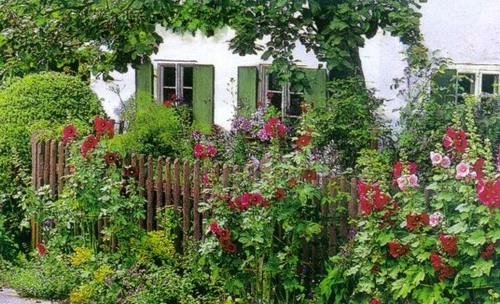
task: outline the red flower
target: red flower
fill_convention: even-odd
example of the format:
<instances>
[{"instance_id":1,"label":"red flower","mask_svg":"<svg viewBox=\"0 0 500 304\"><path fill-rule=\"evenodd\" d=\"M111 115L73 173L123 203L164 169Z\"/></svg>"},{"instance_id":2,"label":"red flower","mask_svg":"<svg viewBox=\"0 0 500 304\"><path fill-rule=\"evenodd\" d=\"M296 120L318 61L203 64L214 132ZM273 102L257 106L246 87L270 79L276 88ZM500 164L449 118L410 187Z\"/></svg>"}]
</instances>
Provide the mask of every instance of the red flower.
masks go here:
<instances>
[{"instance_id":1,"label":"red flower","mask_svg":"<svg viewBox=\"0 0 500 304\"><path fill-rule=\"evenodd\" d=\"M416 174L417 170L417 164L414 162L410 163L410 164L408 168L409 168L409 172L410 176L412 174Z\"/></svg>"},{"instance_id":2,"label":"red flower","mask_svg":"<svg viewBox=\"0 0 500 304\"><path fill-rule=\"evenodd\" d=\"M251 193L250 198L251 204L254 206L256 206L264 204L264 200L263 196L259 193Z\"/></svg>"},{"instance_id":3,"label":"red flower","mask_svg":"<svg viewBox=\"0 0 500 304\"><path fill-rule=\"evenodd\" d=\"M480 158L478 158L473 165L473 170L476 174L476 178L481 180L484 175L482 169L484 165L484 159Z\"/></svg>"},{"instance_id":4,"label":"red flower","mask_svg":"<svg viewBox=\"0 0 500 304\"><path fill-rule=\"evenodd\" d=\"M206 154L208 157L212 157L216 155L217 152L214 146L209 144L206 147Z\"/></svg>"},{"instance_id":5,"label":"red flower","mask_svg":"<svg viewBox=\"0 0 500 304\"><path fill-rule=\"evenodd\" d=\"M315 181L317 179L317 175L315 170L306 170L303 172L303 176L304 180L311 182Z\"/></svg>"},{"instance_id":6,"label":"red flower","mask_svg":"<svg viewBox=\"0 0 500 304\"><path fill-rule=\"evenodd\" d=\"M174 103L172 102L174 101L168 100L167 100L163 102L163 105L168 108L172 107Z\"/></svg>"},{"instance_id":7,"label":"red flower","mask_svg":"<svg viewBox=\"0 0 500 304\"><path fill-rule=\"evenodd\" d=\"M360 202L360 208L361 210L363 215L368 215L372 212L373 208L373 206L368 200L366 197L361 197Z\"/></svg>"},{"instance_id":8,"label":"red flower","mask_svg":"<svg viewBox=\"0 0 500 304\"><path fill-rule=\"evenodd\" d=\"M264 126L263 129L266 135L272 138L277 137L277 136L282 138L285 137L286 133L286 126L280 122L279 118L275 117L273 117L268 120Z\"/></svg>"},{"instance_id":9,"label":"red flower","mask_svg":"<svg viewBox=\"0 0 500 304\"><path fill-rule=\"evenodd\" d=\"M493 243L489 243L484 249L481 253L481 257L486 260L493 259L494 254L495 252L494 248L494 244Z\"/></svg>"},{"instance_id":10,"label":"red flower","mask_svg":"<svg viewBox=\"0 0 500 304\"><path fill-rule=\"evenodd\" d=\"M399 161L395 163L393 169L393 177L396 178L400 177L402 174L403 168L403 164Z\"/></svg>"},{"instance_id":11,"label":"red flower","mask_svg":"<svg viewBox=\"0 0 500 304\"><path fill-rule=\"evenodd\" d=\"M430 260L432 264L435 271L437 271L441 269L442 265L442 259L437 253L433 252L432 252L430 256Z\"/></svg>"},{"instance_id":12,"label":"red flower","mask_svg":"<svg viewBox=\"0 0 500 304\"><path fill-rule=\"evenodd\" d=\"M281 200L285 197L286 193L284 189L282 188L277 188L275 192L275 196L276 200L280 201Z\"/></svg>"},{"instance_id":13,"label":"red flower","mask_svg":"<svg viewBox=\"0 0 500 304\"><path fill-rule=\"evenodd\" d=\"M311 136L305 135L301 135L297 140L297 146L301 148L307 146L311 141Z\"/></svg>"},{"instance_id":14,"label":"red flower","mask_svg":"<svg viewBox=\"0 0 500 304\"><path fill-rule=\"evenodd\" d=\"M93 135L89 135L86 139L82 144L81 149L81 153L83 157L86 157L86 154L91 151L97 146L98 142L97 138Z\"/></svg>"},{"instance_id":15,"label":"red flower","mask_svg":"<svg viewBox=\"0 0 500 304\"><path fill-rule=\"evenodd\" d=\"M69 124L68 126L67 124L63 130L63 134L62 141L64 145L66 144L69 139L77 138L76 137L77 134L76 129L73 125Z\"/></svg>"},{"instance_id":16,"label":"red flower","mask_svg":"<svg viewBox=\"0 0 500 304\"><path fill-rule=\"evenodd\" d=\"M211 231L213 234L218 235L220 228L219 230L218 222L213 222L209 224L210 233Z\"/></svg>"},{"instance_id":17,"label":"red flower","mask_svg":"<svg viewBox=\"0 0 500 304\"><path fill-rule=\"evenodd\" d=\"M219 242L223 250L229 253L234 253L237 249L236 245L231 241L228 239L220 239Z\"/></svg>"},{"instance_id":18,"label":"red flower","mask_svg":"<svg viewBox=\"0 0 500 304\"><path fill-rule=\"evenodd\" d=\"M378 300L379 299L371 298L369 302L369 304L380 304L382 303Z\"/></svg>"},{"instance_id":19,"label":"red flower","mask_svg":"<svg viewBox=\"0 0 500 304\"><path fill-rule=\"evenodd\" d=\"M216 233L217 237L222 240L230 240L230 231L226 228L222 228L224 229L219 229Z\"/></svg>"},{"instance_id":20,"label":"red flower","mask_svg":"<svg viewBox=\"0 0 500 304\"><path fill-rule=\"evenodd\" d=\"M449 277L453 276L455 271L454 270L450 265L445 265L439 270L438 279L439 280L441 281Z\"/></svg>"},{"instance_id":21,"label":"red flower","mask_svg":"<svg viewBox=\"0 0 500 304\"><path fill-rule=\"evenodd\" d=\"M296 180L292 178L293 179L288 180L288 181L287 183L290 188L294 188L296 185Z\"/></svg>"},{"instance_id":22,"label":"red flower","mask_svg":"<svg viewBox=\"0 0 500 304\"><path fill-rule=\"evenodd\" d=\"M43 255L42 256L46 254L46 249L43 243L39 242L37 242L36 245L39 255Z\"/></svg>"},{"instance_id":23,"label":"red flower","mask_svg":"<svg viewBox=\"0 0 500 304\"><path fill-rule=\"evenodd\" d=\"M94 120L94 128L96 132L103 132L106 130L107 126L106 122L108 121L104 118L97 116L96 116Z\"/></svg>"},{"instance_id":24,"label":"red flower","mask_svg":"<svg viewBox=\"0 0 500 304\"><path fill-rule=\"evenodd\" d=\"M443 144L446 148L450 147L454 150L461 153L464 153L466 148L467 148L468 144L465 131L461 130L462 129L456 130L455 130L450 127L447 128L447 129L445 138Z\"/></svg>"},{"instance_id":25,"label":"red flower","mask_svg":"<svg viewBox=\"0 0 500 304\"><path fill-rule=\"evenodd\" d=\"M409 246L400 244L399 242L392 241L390 242L389 243L389 252L392 257L396 258L400 256L404 255L409 252Z\"/></svg>"},{"instance_id":26,"label":"red flower","mask_svg":"<svg viewBox=\"0 0 500 304\"><path fill-rule=\"evenodd\" d=\"M420 213L422 214L407 214L406 216L406 220L407 222L406 227L411 231L418 229L421 225L425 226L429 225L429 215L425 213Z\"/></svg>"},{"instance_id":27,"label":"red flower","mask_svg":"<svg viewBox=\"0 0 500 304\"><path fill-rule=\"evenodd\" d=\"M477 184L476 188L478 197L478 199L481 203L486 205L490 207L500 207L500 180L496 180L495 182L491 181L485 181L481 179Z\"/></svg>"},{"instance_id":28,"label":"red flower","mask_svg":"<svg viewBox=\"0 0 500 304\"><path fill-rule=\"evenodd\" d=\"M195 158L199 158L204 159L205 157L205 147L200 143L199 143L194 146L194 154Z\"/></svg>"},{"instance_id":29,"label":"red flower","mask_svg":"<svg viewBox=\"0 0 500 304\"><path fill-rule=\"evenodd\" d=\"M113 164L117 165L119 161L119 157L118 153L113 152L109 152L105 155L104 159L106 166L110 166Z\"/></svg>"},{"instance_id":30,"label":"red flower","mask_svg":"<svg viewBox=\"0 0 500 304\"><path fill-rule=\"evenodd\" d=\"M130 167L124 167L123 169L123 173L122 177L125 179L133 178L137 180L139 177L139 173L137 168L133 166L128 166Z\"/></svg>"},{"instance_id":31,"label":"red flower","mask_svg":"<svg viewBox=\"0 0 500 304\"><path fill-rule=\"evenodd\" d=\"M456 256L458 252L457 245L457 240L458 240L457 236L445 236L444 234L440 234L439 237L442 247L443 245L443 250L449 254L451 256Z\"/></svg>"}]
</instances>

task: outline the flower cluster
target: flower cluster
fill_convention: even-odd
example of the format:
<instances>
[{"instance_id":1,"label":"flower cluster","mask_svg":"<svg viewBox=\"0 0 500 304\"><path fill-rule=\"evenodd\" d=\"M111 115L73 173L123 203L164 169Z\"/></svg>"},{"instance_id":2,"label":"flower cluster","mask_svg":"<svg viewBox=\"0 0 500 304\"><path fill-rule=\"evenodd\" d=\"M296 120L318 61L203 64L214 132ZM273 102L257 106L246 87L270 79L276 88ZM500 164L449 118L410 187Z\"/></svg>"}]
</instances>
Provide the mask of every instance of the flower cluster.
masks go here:
<instances>
[{"instance_id":1,"label":"flower cluster","mask_svg":"<svg viewBox=\"0 0 500 304\"><path fill-rule=\"evenodd\" d=\"M450 127L448 127L446 131L445 139L444 140L443 145L451 151L455 151L460 153L464 153L468 145L466 134L464 130L460 129L456 130Z\"/></svg>"},{"instance_id":2,"label":"flower cluster","mask_svg":"<svg viewBox=\"0 0 500 304\"><path fill-rule=\"evenodd\" d=\"M286 125L282 124L278 117L273 117L268 120L264 125L262 129L257 133L258 138L262 141L267 141L272 138L283 138L286 136L287 130Z\"/></svg>"},{"instance_id":3,"label":"flower cluster","mask_svg":"<svg viewBox=\"0 0 500 304\"><path fill-rule=\"evenodd\" d=\"M403 191L409 186L415 188L419 187L418 181L418 177L416 176L417 166L415 162L410 163L405 169L403 163L398 161L394 165L393 172L393 176L399 188Z\"/></svg>"},{"instance_id":4,"label":"flower cluster","mask_svg":"<svg viewBox=\"0 0 500 304\"><path fill-rule=\"evenodd\" d=\"M487 244L481 253L481 257L486 260L490 260L494 258L493 257L495 253L495 245L491 242Z\"/></svg>"},{"instance_id":5,"label":"flower cluster","mask_svg":"<svg viewBox=\"0 0 500 304\"><path fill-rule=\"evenodd\" d=\"M396 241L392 241L388 243L389 247L389 251L390 255L394 258L397 258L408 253L409 251L409 245L404 245Z\"/></svg>"},{"instance_id":6,"label":"flower cluster","mask_svg":"<svg viewBox=\"0 0 500 304\"><path fill-rule=\"evenodd\" d=\"M237 249L236 245L231 241L231 236L230 231L226 228L220 228L218 222L212 222L209 226L210 232L215 235L218 239L222 249L227 252L230 253L234 253Z\"/></svg>"},{"instance_id":7,"label":"flower cluster","mask_svg":"<svg viewBox=\"0 0 500 304\"><path fill-rule=\"evenodd\" d=\"M477 183L476 187L478 199L481 203L490 207L491 208L495 207L500 208L500 179L493 181L485 181L481 179Z\"/></svg>"},{"instance_id":8,"label":"flower cluster","mask_svg":"<svg viewBox=\"0 0 500 304\"><path fill-rule=\"evenodd\" d=\"M106 136L111 139L114 135L114 120L108 120L104 118L98 116L94 118L94 123L95 135L99 138L102 136Z\"/></svg>"},{"instance_id":9,"label":"flower cluster","mask_svg":"<svg viewBox=\"0 0 500 304\"><path fill-rule=\"evenodd\" d=\"M432 264L434 269L438 275L438 281L442 281L447 278L453 276L455 271L454 270L451 266L444 262L441 256L434 252L432 252L430 256L431 265Z\"/></svg>"},{"instance_id":10,"label":"flower cluster","mask_svg":"<svg viewBox=\"0 0 500 304\"><path fill-rule=\"evenodd\" d=\"M255 206L268 207L269 205L260 193L254 193L246 192L241 195L237 197L232 201L228 201L228 205L231 209L235 210L244 211L251 207Z\"/></svg>"},{"instance_id":11,"label":"flower cluster","mask_svg":"<svg viewBox=\"0 0 500 304\"><path fill-rule=\"evenodd\" d=\"M439 212L435 212L429 216L429 224L433 227L435 227L439 225L442 220L444 216L441 212L437 211Z\"/></svg>"},{"instance_id":12,"label":"flower cluster","mask_svg":"<svg viewBox=\"0 0 500 304\"><path fill-rule=\"evenodd\" d=\"M358 180L358 193L360 200L360 208L363 215L369 215L374 209L378 211L383 210L392 200L390 196L386 194L381 192L378 184L368 185L361 180Z\"/></svg>"},{"instance_id":13,"label":"flower cluster","mask_svg":"<svg viewBox=\"0 0 500 304\"><path fill-rule=\"evenodd\" d=\"M302 148L308 146L312 139L311 135L310 134L306 134L298 137L296 144L298 148Z\"/></svg>"},{"instance_id":14,"label":"flower cluster","mask_svg":"<svg viewBox=\"0 0 500 304\"><path fill-rule=\"evenodd\" d=\"M81 148L80 149L81 154L84 159L87 155L87 153L95 149L98 143L98 140L96 136L94 135L89 135L82 144Z\"/></svg>"},{"instance_id":15,"label":"flower cluster","mask_svg":"<svg viewBox=\"0 0 500 304\"><path fill-rule=\"evenodd\" d=\"M415 214L411 213L406 215L406 226L410 231L414 231L418 229L423 226L428 226L429 224L429 216L427 213Z\"/></svg>"},{"instance_id":16,"label":"flower cluster","mask_svg":"<svg viewBox=\"0 0 500 304\"><path fill-rule=\"evenodd\" d=\"M446 156L443 157L441 154L433 152L430 152L430 156L431 160L433 166L440 166L444 168L446 168L450 167L451 163L450 157Z\"/></svg>"},{"instance_id":17,"label":"flower cluster","mask_svg":"<svg viewBox=\"0 0 500 304\"><path fill-rule=\"evenodd\" d=\"M194 154L195 158L202 159L202 160L208 158L215 156L217 152L214 146L210 144L205 145L201 143L197 143L194 147Z\"/></svg>"}]
</instances>

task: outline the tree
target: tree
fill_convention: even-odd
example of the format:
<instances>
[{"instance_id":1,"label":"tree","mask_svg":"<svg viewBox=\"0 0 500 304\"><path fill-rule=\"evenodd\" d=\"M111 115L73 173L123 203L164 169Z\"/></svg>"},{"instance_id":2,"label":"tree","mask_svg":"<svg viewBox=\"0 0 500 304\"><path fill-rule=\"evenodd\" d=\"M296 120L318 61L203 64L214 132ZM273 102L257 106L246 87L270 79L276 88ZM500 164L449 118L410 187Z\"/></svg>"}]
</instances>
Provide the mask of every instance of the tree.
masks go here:
<instances>
[{"instance_id":1,"label":"tree","mask_svg":"<svg viewBox=\"0 0 500 304\"><path fill-rule=\"evenodd\" d=\"M230 48L239 55L253 54L263 49L263 59L274 57L273 69L284 83L295 78L300 80L300 70L295 67L292 52L298 40L314 53L320 61L326 62L332 78L363 77L359 48L380 29L400 38L407 45L419 45L421 38L419 30L419 5L427 0L200 0L97 0L7 0L0 4L0 79L10 75L20 75L37 70L67 70L86 72L88 68L95 73L116 70L122 72L127 69L127 64L134 66L148 59L162 40L155 32L155 25L160 24L175 31L195 33L198 29L208 35L213 35L218 28L228 26L236 30L236 35L230 42ZM271 39L263 45L257 44L265 35Z\"/></svg>"}]
</instances>

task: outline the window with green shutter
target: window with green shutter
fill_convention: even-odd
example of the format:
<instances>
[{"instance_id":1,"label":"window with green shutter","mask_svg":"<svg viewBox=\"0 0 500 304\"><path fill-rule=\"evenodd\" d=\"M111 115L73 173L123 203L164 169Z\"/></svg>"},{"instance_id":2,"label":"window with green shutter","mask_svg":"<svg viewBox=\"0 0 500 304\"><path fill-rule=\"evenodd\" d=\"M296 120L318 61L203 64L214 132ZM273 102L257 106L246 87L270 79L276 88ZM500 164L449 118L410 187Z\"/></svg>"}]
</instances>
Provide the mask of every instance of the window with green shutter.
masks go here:
<instances>
[{"instance_id":1,"label":"window with green shutter","mask_svg":"<svg viewBox=\"0 0 500 304\"><path fill-rule=\"evenodd\" d=\"M213 125L214 121L214 65L193 65L193 99L192 104L194 121L200 126L205 128L209 128Z\"/></svg>"}]
</instances>

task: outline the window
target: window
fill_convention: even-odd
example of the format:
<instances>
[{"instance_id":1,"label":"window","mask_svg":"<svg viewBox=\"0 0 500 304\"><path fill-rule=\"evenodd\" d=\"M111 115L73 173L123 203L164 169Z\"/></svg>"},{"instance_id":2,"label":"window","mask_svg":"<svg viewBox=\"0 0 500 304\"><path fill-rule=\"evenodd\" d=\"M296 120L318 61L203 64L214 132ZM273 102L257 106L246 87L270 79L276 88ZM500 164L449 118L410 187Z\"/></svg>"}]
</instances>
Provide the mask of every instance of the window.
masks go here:
<instances>
[{"instance_id":1,"label":"window","mask_svg":"<svg viewBox=\"0 0 500 304\"><path fill-rule=\"evenodd\" d=\"M459 96L463 93L476 95L487 94L498 94L499 92L498 87L500 71L500 65L487 65L465 64L457 64L456 67L458 79L457 80L458 87L457 92Z\"/></svg>"},{"instance_id":2,"label":"window","mask_svg":"<svg viewBox=\"0 0 500 304\"><path fill-rule=\"evenodd\" d=\"M301 113L301 104L304 99L304 95L303 91L294 91L289 84L281 86L275 73L269 73L266 70L267 66L263 66L260 72L261 76L260 79L262 80L261 85L259 100L269 99L271 104L283 113L283 115L293 116L299 116Z\"/></svg>"},{"instance_id":3,"label":"window","mask_svg":"<svg viewBox=\"0 0 500 304\"><path fill-rule=\"evenodd\" d=\"M169 64L163 63L158 65L158 101L162 102L165 101L172 101L177 104L186 104L192 107L193 97L193 64L187 64L175 63Z\"/></svg>"}]
</instances>

